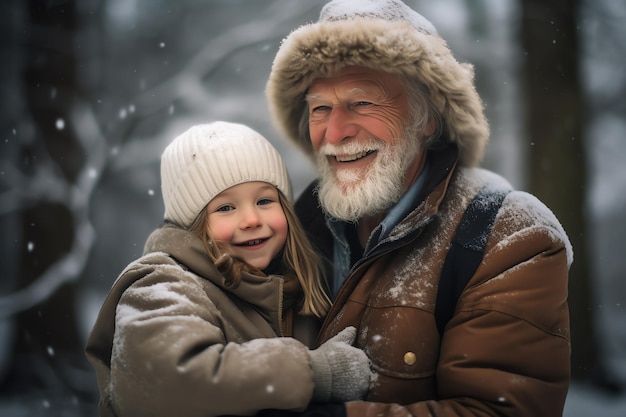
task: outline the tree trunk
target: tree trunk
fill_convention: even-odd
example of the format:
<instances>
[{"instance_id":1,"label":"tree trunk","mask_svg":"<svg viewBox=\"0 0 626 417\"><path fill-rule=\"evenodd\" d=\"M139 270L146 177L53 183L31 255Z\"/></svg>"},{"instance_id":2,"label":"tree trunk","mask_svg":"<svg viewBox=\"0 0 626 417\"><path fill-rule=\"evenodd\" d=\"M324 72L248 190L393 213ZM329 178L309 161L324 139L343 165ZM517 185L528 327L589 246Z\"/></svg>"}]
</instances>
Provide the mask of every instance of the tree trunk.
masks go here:
<instances>
[{"instance_id":1,"label":"tree trunk","mask_svg":"<svg viewBox=\"0 0 626 417\"><path fill-rule=\"evenodd\" d=\"M579 69L580 59L578 20L579 0L523 0L523 12L521 32L525 60L523 69L524 79L526 125L528 134L526 146L530 148L529 157L530 191L536 195L552 209L566 230L574 248L574 262L570 270L569 299L571 321L572 373L574 378L589 378L598 369L597 344L592 305L594 300L591 291L587 225L588 216L586 212L587 159L584 154L583 134L586 120Z\"/></svg>"},{"instance_id":2,"label":"tree trunk","mask_svg":"<svg viewBox=\"0 0 626 417\"><path fill-rule=\"evenodd\" d=\"M69 127L70 111L77 92L75 45L76 13L74 0L28 0L26 32L21 73L25 101L30 114L34 140L20 144L20 168L26 176L32 174L38 164L51 161L56 165L68 182L74 181L83 162L83 156ZM64 285L44 302L20 313L17 318L19 331L9 383L16 390L34 387L52 388L58 392L64 386L73 385L64 375L69 361L74 362L82 350L76 322L75 301L76 285ZM38 279L48 267L69 251L73 238L73 224L70 210L63 204L35 201L21 211L21 231L22 241L20 257L18 261L18 287L24 288Z\"/></svg>"}]
</instances>

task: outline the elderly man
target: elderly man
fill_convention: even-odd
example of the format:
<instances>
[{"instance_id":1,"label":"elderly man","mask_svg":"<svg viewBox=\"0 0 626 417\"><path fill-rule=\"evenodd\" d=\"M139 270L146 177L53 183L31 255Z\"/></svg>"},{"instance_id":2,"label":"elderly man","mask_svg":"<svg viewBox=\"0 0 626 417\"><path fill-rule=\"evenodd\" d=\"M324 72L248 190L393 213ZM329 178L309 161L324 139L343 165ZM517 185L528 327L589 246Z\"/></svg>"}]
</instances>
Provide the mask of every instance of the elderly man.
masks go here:
<instances>
[{"instance_id":1,"label":"elderly man","mask_svg":"<svg viewBox=\"0 0 626 417\"><path fill-rule=\"evenodd\" d=\"M567 301L568 270L573 258L572 248L561 225L549 209L529 193L514 191L502 177L478 167L488 138L488 126L473 81L473 67L457 62L431 23L399 0L361 1L335 0L324 6L318 22L297 28L282 42L272 68L266 91L272 115L278 128L316 162L320 178L299 197L297 212L321 253L329 260L329 289L335 302L320 331L319 344L349 325L359 329L356 344L369 355L376 375L366 400L322 407L325 415L372 416L505 416L552 417L562 415L570 374L569 319Z\"/></svg>"}]
</instances>

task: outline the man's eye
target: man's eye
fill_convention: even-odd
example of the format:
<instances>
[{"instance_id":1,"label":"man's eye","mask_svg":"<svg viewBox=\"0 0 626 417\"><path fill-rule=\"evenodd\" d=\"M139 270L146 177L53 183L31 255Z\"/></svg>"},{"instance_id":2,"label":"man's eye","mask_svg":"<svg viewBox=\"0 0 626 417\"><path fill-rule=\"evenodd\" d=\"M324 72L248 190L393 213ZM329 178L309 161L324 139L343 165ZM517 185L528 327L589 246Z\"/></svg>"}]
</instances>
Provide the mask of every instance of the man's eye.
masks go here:
<instances>
[{"instance_id":1,"label":"man's eye","mask_svg":"<svg viewBox=\"0 0 626 417\"><path fill-rule=\"evenodd\" d=\"M318 112L322 112L327 111L331 108L329 107L331 106L322 105L318 106L312 107L312 111L313 113Z\"/></svg>"},{"instance_id":2,"label":"man's eye","mask_svg":"<svg viewBox=\"0 0 626 417\"><path fill-rule=\"evenodd\" d=\"M371 106L373 103L365 101L359 101L354 104L357 107Z\"/></svg>"}]
</instances>

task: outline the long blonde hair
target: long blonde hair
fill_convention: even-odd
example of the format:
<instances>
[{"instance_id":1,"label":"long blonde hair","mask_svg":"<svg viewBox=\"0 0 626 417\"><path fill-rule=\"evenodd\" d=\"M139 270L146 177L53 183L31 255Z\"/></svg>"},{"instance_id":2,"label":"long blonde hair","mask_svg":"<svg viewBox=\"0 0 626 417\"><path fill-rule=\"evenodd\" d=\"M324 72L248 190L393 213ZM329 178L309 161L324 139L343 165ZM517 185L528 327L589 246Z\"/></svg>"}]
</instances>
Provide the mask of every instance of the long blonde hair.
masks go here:
<instances>
[{"instance_id":1,"label":"long blonde hair","mask_svg":"<svg viewBox=\"0 0 626 417\"><path fill-rule=\"evenodd\" d=\"M280 203L286 218L288 226L287 237L282 255L282 262L285 268L285 275L292 274L296 276L303 291L304 296L299 313L305 315L313 315L317 317L322 317L328 312L331 302L324 289L322 272L320 267L321 261L305 233L304 229L296 215L292 205L281 191L277 189ZM261 271L237 257L226 253L212 240L208 233L208 220L207 205L202 210L188 229L197 235L202 241L209 257L213 261L220 272L225 276L226 284L235 288L239 285L242 272L260 273Z\"/></svg>"}]
</instances>

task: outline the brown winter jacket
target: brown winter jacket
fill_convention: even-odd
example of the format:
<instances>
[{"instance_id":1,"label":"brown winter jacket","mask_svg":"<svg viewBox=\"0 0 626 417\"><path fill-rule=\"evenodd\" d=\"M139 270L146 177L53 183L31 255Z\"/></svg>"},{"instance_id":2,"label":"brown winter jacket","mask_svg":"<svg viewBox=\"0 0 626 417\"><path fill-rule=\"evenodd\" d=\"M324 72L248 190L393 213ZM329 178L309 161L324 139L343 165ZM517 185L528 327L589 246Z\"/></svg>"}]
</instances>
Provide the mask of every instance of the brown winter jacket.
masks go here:
<instances>
[{"instance_id":1,"label":"brown winter jacket","mask_svg":"<svg viewBox=\"0 0 626 417\"><path fill-rule=\"evenodd\" d=\"M293 338L280 337L283 279L277 276L262 277L244 273L239 288L226 288L222 276L208 260L201 241L191 233L173 226L167 225L154 231L146 244L145 255L128 266L119 277L105 301L87 342L86 354L97 373L100 396L100 416L136 417L147 416L205 417L223 415L251 415L263 408L302 409L310 402L314 387L307 346ZM316 331L313 319L295 315L293 335L312 344Z\"/></svg>"},{"instance_id":2,"label":"brown winter jacket","mask_svg":"<svg viewBox=\"0 0 626 417\"><path fill-rule=\"evenodd\" d=\"M348 417L389 416L496 416L561 417L568 386L570 370L569 322L567 300L568 269L572 259L572 250L566 234L553 214L533 196L519 191L510 191L500 209L481 264L460 297L455 313L440 339L436 326L434 312L439 278L448 247L465 209L474 195L483 187L498 189L510 187L500 176L479 168L454 168L455 152L430 152L431 168L429 177L411 212L394 228L389 236L369 251L352 268L323 326L318 343L322 343L349 324L358 328L357 345L366 351L378 376L366 401L347 402ZM332 240L310 187L297 202L298 214L318 248L332 258Z\"/></svg>"}]
</instances>

